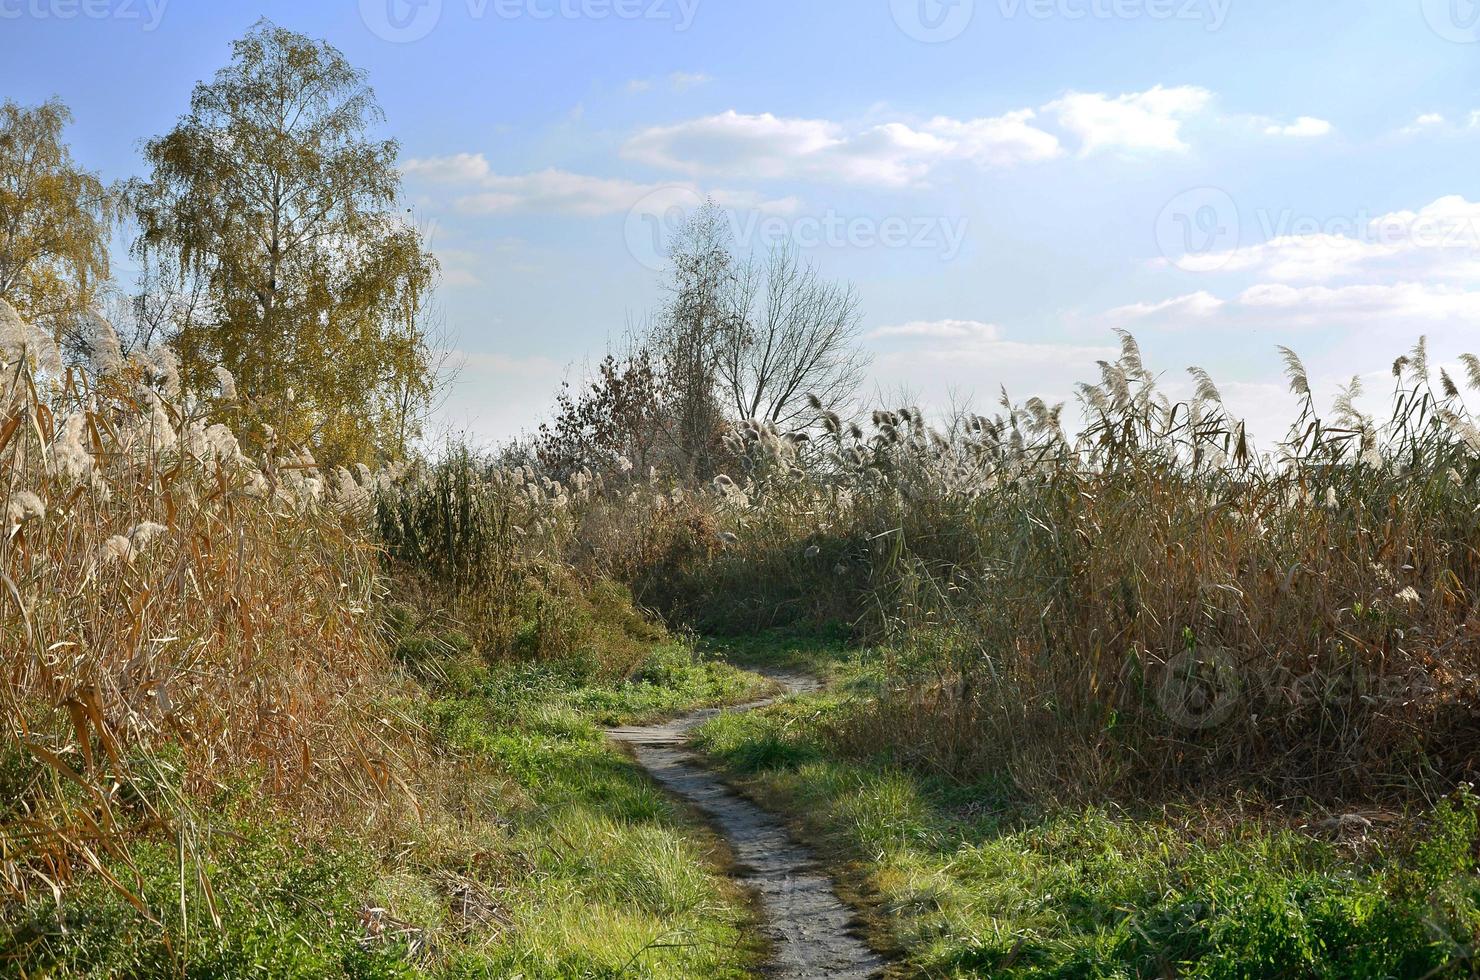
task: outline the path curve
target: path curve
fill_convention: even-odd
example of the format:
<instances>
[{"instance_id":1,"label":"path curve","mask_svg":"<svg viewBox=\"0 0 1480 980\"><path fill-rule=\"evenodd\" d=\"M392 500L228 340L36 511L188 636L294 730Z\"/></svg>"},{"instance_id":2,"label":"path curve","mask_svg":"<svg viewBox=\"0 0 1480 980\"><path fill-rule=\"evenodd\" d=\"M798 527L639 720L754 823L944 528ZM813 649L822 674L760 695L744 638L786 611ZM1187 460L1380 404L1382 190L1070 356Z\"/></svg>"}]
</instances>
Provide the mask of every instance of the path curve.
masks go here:
<instances>
[{"instance_id":1,"label":"path curve","mask_svg":"<svg viewBox=\"0 0 1480 980\"><path fill-rule=\"evenodd\" d=\"M781 820L735 793L693 756L688 747L689 735L695 728L723 711L750 711L776 702L774 698L726 709L706 709L663 724L608 730L608 736L631 747L638 762L664 787L705 813L727 839L737 862L736 880L759 898L763 931L773 951L766 975L777 980L811 980L824 977L845 980L868 980L881 974L886 963L859 938L855 915L838 897L831 879L821 871L814 854L794 840ZM766 671L764 675L780 683L789 695L820 690L819 681L806 675Z\"/></svg>"}]
</instances>

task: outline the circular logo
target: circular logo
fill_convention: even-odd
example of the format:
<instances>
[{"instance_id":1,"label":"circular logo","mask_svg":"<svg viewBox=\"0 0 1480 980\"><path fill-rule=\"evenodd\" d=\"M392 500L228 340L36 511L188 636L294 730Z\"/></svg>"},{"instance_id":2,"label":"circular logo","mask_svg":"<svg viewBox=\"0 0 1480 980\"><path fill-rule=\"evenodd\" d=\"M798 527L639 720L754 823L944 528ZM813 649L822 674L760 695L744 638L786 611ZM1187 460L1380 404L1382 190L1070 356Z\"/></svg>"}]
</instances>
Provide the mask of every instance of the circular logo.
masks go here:
<instances>
[{"instance_id":1,"label":"circular logo","mask_svg":"<svg viewBox=\"0 0 1480 980\"><path fill-rule=\"evenodd\" d=\"M1480 0L1420 0L1423 14L1431 30L1442 39L1450 42L1471 44L1480 42Z\"/></svg>"},{"instance_id":2,"label":"circular logo","mask_svg":"<svg viewBox=\"0 0 1480 980\"><path fill-rule=\"evenodd\" d=\"M680 186L669 186L652 191L635 204L627 214L624 231L628 252L643 266L653 271L662 271L667 265L670 246L689 216L705 204L703 198L691 188Z\"/></svg>"},{"instance_id":3,"label":"circular logo","mask_svg":"<svg viewBox=\"0 0 1480 980\"><path fill-rule=\"evenodd\" d=\"M975 0L890 0L891 10L896 24L901 31L914 40L926 43L944 43L960 37L971 24L975 11Z\"/></svg>"},{"instance_id":4,"label":"circular logo","mask_svg":"<svg viewBox=\"0 0 1480 980\"><path fill-rule=\"evenodd\" d=\"M1155 693L1157 704L1173 723L1190 730L1202 730L1218 726L1230 719L1240 703L1243 689L1242 680L1233 657L1227 651L1217 648L1202 648L1180 653L1168 663L1165 676Z\"/></svg>"},{"instance_id":5,"label":"circular logo","mask_svg":"<svg viewBox=\"0 0 1480 980\"><path fill-rule=\"evenodd\" d=\"M1240 216L1236 202L1226 191L1211 186L1186 191L1169 201L1158 217L1155 230L1157 242L1163 256L1176 267L1189 272L1208 272L1221 268L1232 260L1241 238Z\"/></svg>"},{"instance_id":6,"label":"circular logo","mask_svg":"<svg viewBox=\"0 0 1480 980\"><path fill-rule=\"evenodd\" d=\"M434 30L440 21L442 12L442 0L360 0L359 6L362 20L372 33L383 40L393 43L410 43L424 38Z\"/></svg>"}]
</instances>

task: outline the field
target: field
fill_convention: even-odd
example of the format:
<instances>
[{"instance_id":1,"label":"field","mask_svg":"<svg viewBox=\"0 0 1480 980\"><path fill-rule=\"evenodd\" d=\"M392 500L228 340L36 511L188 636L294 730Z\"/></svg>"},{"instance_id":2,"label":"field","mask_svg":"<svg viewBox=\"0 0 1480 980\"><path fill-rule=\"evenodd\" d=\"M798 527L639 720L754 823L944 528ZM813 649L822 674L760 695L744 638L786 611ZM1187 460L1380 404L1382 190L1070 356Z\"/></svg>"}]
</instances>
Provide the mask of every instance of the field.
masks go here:
<instances>
[{"instance_id":1,"label":"field","mask_svg":"<svg viewBox=\"0 0 1480 980\"><path fill-rule=\"evenodd\" d=\"M1381 137L1311 116L1263 115L1190 82L1116 94L1065 88L991 117L889 116L909 86L947 65L972 3L885 3L910 44L861 56L829 33L824 51L891 84L834 119L766 114L636 115L734 94L733 80L646 64L668 49L630 40L520 50L464 49L476 86L438 53L480 36L459 28L417 47L443 3L292 7L313 23L350 19L356 52L383 59L419 118L405 155L365 71L329 42L260 19L134 154L113 183L72 157L64 101L0 102L0 977L39 978L741 978L1442 978L1480 975L1480 415L1480 357L1451 349L1474 312L1478 207L1456 193L1350 230L1285 213L1293 233L1251 245L1230 192L1201 186L1142 216L1154 178L1290 167L1330 146L1315 197L1339 201L1341 179L1394 187L1455 174L1404 156L1387 180L1363 165L1480 133L1433 110ZM161 89L180 60L118 42L124 17L69 27L55 2L3 17L5 39L38 65L133 58ZM659 298L592 362L554 376L590 306L642 287ZM1379 57L1321 70L1322 88L1358 91L1356 65L1419 64L1437 92L1461 49L1419 57L1400 24ZM736 70L744 29L793 44L798 4L731 5L719 48ZM981 320L872 320L865 297L896 313L955 305L1047 326L1056 339L1031 344ZM97 71L55 73L113 98L102 137L157 106ZM983 41L1058 70L1034 52L1054 12L1043 3ZM447 431L467 394L522 415L504 434ZM229 5L198 4L160 28L192 57ZM1162 346L1226 366L1230 400L1203 367L1159 363L1125 327L1145 325ZM879 252L903 229L949 231L951 257ZM556 167L514 175L513 161L548 154L621 167L604 178ZM885 220L807 213L823 196L905 210ZM1278 336L1313 347L1311 366L1280 346L1256 369L1245 336ZM943 390L963 370L991 388L1008 375L1029 398ZM1414 345L1373 374L1374 341L1413 327ZM441 140L474 132L536 144L487 154ZM1130 290L1166 272L1184 294L1136 303ZM1127 23L1073 70L1134 50ZM965 237L977 187L996 224ZM869 18L823 16L824 2L801 19L851 31ZM79 46L57 59L47 11ZM527 100L519 127L503 118L505 89ZM1371 130L1389 91L1349 113ZM1122 304L1090 324L1087 303L1123 293ZM535 129L536 102L559 97L553 124ZM919 400L900 379L941 368ZM1287 32L1333 44L1345 24ZM756 91L819 93L776 75ZM1014 63L972 55L962 78ZM595 52L644 62L620 77ZM1138 70L1190 47L1160 43ZM928 96L986 88L951 78ZM90 133L78 152L118 154ZM1285 169L1262 196L1288 198Z\"/></svg>"},{"instance_id":2,"label":"field","mask_svg":"<svg viewBox=\"0 0 1480 980\"><path fill-rule=\"evenodd\" d=\"M1107 386L1105 420L1073 444L1030 408L940 434L908 411L880 414L868 439L820 412L811 442L744 427L727 443L735 473L699 487L624 472L577 472L567 483L461 451L397 472L322 470L301 450L252 461L228 430L182 408L169 361L130 360L46 391L14 367L4 437L10 530L0 547L6 594L4 946L8 974L98 975L740 976L763 958L748 900L727 881L725 844L602 738L598 728L753 698L767 682L734 666L788 666L829 678L829 690L705 726L698 747L817 847L901 974L943 976L1411 976L1465 973L1480 914L1473 773L1476 454L1456 398L1429 390L1420 367L1403 364L1394 423L1347 438L1310 419L1305 454L1273 464L1244 457L1214 401L1163 411L1142 378L1128 401ZM1140 362L1128 339L1123 376Z\"/></svg>"}]
</instances>

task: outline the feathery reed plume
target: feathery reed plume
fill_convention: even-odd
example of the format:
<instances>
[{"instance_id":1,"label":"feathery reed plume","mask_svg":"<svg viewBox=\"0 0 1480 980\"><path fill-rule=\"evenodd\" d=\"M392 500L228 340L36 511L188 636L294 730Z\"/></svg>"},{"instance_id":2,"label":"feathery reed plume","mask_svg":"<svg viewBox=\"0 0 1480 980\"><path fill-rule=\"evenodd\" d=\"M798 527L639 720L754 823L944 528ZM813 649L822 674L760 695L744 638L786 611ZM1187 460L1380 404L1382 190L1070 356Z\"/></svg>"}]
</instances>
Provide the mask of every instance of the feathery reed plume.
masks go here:
<instances>
[{"instance_id":1,"label":"feathery reed plume","mask_svg":"<svg viewBox=\"0 0 1480 980\"><path fill-rule=\"evenodd\" d=\"M1308 398L1311 394L1311 390L1308 375L1303 363L1297 354L1288 347L1282 346L1278 348L1284 363L1286 375L1291 392Z\"/></svg>"},{"instance_id":2,"label":"feathery reed plume","mask_svg":"<svg viewBox=\"0 0 1480 980\"><path fill-rule=\"evenodd\" d=\"M1203 368L1194 366L1187 369L1188 373L1192 376L1196 384L1194 395L1200 401L1216 403L1222 403L1222 398L1219 390L1208 372Z\"/></svg>"}]
</instances>

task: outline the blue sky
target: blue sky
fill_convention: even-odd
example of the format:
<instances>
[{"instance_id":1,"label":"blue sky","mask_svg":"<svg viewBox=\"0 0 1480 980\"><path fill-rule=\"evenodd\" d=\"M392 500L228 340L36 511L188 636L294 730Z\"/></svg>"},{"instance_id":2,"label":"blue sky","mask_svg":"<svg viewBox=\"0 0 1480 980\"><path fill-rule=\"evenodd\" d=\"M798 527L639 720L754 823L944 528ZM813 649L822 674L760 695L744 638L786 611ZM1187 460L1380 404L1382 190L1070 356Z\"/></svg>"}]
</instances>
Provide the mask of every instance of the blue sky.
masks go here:
<instances>
[{"instance_id":1,"label":"blue sky","mask_svg":"<svg viewBox=\"0 0 1480 980\"><path fill-rule=\"evenodd\" d=\"M1115 342L1113 327L1131 329L1176 392L1190 363L1209 368L1232 406L1268 435L1285 409L1276 345L1299 350L1324 391L1355 374L1370 374L1378 397L1390 361L1425 333L1442 360L1480 347L1480 112L1480 5L1462 0L850 0L433 0L0 0L0 95L30 103L58 94L74 108L73 152L110 179L139 172L138 141L166 130L186 108L191 87L227 60L230 41L262 16L333 43L368 72L404 154L407 192L445 267L442 299L463 369L442 421L494 439L532 425L562 376L594 357L660 300L658 252L674 215L706 194L726 205L742 248L795 239L824 273L857 285L878 388L938 407L970 391L989 404L1002 384L1017 398L1065 399Z\"/></svg>"}]
</instances>

